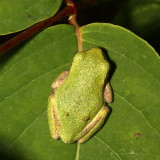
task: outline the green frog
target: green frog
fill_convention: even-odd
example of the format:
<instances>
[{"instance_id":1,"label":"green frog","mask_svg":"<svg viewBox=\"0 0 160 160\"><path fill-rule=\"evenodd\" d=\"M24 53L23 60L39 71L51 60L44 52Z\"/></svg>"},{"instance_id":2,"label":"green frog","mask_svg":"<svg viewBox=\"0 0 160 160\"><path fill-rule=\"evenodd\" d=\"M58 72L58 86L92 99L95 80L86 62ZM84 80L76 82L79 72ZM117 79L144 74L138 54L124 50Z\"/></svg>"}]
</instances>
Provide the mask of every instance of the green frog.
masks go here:
<instances>
[{"instance_id":1,"label":"green frog","mask_svg":"<svg viewBox=\"0 0 160 160\"><path fill-rule=\"evenodd\" d=\"M92 48L86 51L77 52L74 57L70 71L66 71L60 74L53 83L52 86L53 90L49 97L48 108L48 118L51 135L55 140L59 138L66 143L72 143L77 141L80 143L87 141L92 135L100 129L109 113L110 109L104 104L112 102L112 92L111 87L107 79L109 72L110 65L108 61L105 57L103 51L99 48Z\"/></svg>"}]
</instances>

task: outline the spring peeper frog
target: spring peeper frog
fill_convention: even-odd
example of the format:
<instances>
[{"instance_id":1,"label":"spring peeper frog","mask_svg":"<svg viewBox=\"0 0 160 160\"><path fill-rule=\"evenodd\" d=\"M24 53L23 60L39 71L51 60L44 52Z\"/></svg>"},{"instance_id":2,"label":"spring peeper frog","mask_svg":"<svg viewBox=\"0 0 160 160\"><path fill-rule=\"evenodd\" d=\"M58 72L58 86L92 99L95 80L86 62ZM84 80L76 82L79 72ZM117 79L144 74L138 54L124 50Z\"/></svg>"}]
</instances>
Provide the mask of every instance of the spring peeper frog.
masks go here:
<instances>
[{"instance_id":1,"label":"spring peeper frog","mask_svg":"<svg viewBox=\"0 0 160 160\"><path fill-rule=\"evenodd\" d=\"M107 101L108 103L112 102L112 93L110 85L107 81L109 70L109 62L104 56L103 51L99 48L92 48L88 50L76 53L74 57L70 71L66 71L60 74L57 78L52 85L53 90L49 97L48 108L48 117L49 125L51 136L55 139L61 138L65 143L72 143L76 141L82 143L86 141L96 132L100 129L104 122L109 112L109 108L105 104Z\"/></svg>"}]
</instances>

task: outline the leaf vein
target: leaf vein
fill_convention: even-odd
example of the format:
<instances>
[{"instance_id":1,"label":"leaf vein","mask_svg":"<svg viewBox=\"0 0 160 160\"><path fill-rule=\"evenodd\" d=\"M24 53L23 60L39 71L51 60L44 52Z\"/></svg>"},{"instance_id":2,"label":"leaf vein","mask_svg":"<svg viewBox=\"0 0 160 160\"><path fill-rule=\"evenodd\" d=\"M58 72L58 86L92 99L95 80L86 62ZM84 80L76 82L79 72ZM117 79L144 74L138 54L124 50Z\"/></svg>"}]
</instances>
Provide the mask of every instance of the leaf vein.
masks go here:
<instances>
[{"instance_id":1,"label":"leaf vein","mask_svg":"<svg viewBox=\"0 0 160 160\"><path fill-rule=\"evenodd\" d=\"M109 50L118 54L130 60L131 61L144 71L153 78L159 83L160 83L160 81L154 76L149 72L142 66L135 61L131 59L125 55L122 55L121 53L111 49L104 45L103 46ZM93 42L85 40L82 41L87 42L92 44L96 44L97 46L98 42L97 44ZM101 44L100 43L100 45L101 45Z\"/></svg>"},{"instance_id":2,"label":"leaf vein","mask_svg":"<svg viewBox=\"0 0 160 160\"><path fill-rule=\"evenodd\" d=\"M121 160L121 158L118 153L117 153L109 146L103 141L99 138L96 136L94 136L95 138L105 146L111 150L117 157Z\"/></svg>"},{"instance_id":3,"label":"leaf vein","mask_svg":"<svg viewBox=\"0 0 160 160\"><path fill-rule=\"evenodd\" d=\"M23 13L27 12L25 13L29 12L29 10L35 6L35 5L39 3L38 1L36 2L31 6L25 10L24 9L22 13L21 11L20 15L19 13L14 16L10 19L8 19L7 23L10 22L8 23L12 23L12 20L16 17L22 15L23 15Z\"/></svg>"},{"instance_id":4,"label":"leaf vein","mask_svg":"<svg viewBox=\"0 0 160 160\"><path fill-rule=\"evenodd\" d=\"M33 79L22 86L21 86L18 88L13 92L9 95L4 97L0 102L1 104L5 99L9 98L15 94L17 93L15 92L17 92L21 89L28 85L32 82L50 73L51 72L52 72L58 69L68 65L69 63L69 62L59 67L53 69L49 71L48 72L41 75Z\"/></svg>"},{"instance_id":5,"label":"leaf vein","mask_svg":"<svg viewBox=\"0 0 160 160\"><path fill-rule=\"evenodd\" d=\"M24 135L27 130L28 129L29 129L31 125L43 115L46 111L46 108L45 110L41 112L39 116L38 116L26 127L25 128L17 138L5 149L4 153L8 152L6 151L8 150L16 143L17 143L18 140Z\"/></svg>"},{"instance_id":6,"label":"leaf vein","mask_svg":"<svg viewBox=\"0 0 160 160\"><path fill-rule=\"evenodd\" d=\"M147 119L141 111L137 109L123 97L119 95L119 94L114 91L115 94L122 99L130 106L136 111L139 113L140 113L140 114L149 126L159 135L160 135L159 131L151 125Z\"/></svg>"},{"instance_id":7,"label":"leaf vein","mask_svg":"<svg viewBox=\"0 0 160 160\"><path fill-rule=\"evenodd\" d=\"M34 55L35 55L42 50L48 47L56 45L56 43L65 39L73 36L74 34L75 36L75 33L68 36L64 37L63 37L59 39L53 43L49 45L47 45L34 52L28 56L25 57L20 60L16 63L12 64L8 69L7 71L3 73L3 75L7 73L8 71L8 70L13 69L14 66L20 63ZM43 39L44 39L44 38L43 37Z\"/></svg>"}]
</instances>

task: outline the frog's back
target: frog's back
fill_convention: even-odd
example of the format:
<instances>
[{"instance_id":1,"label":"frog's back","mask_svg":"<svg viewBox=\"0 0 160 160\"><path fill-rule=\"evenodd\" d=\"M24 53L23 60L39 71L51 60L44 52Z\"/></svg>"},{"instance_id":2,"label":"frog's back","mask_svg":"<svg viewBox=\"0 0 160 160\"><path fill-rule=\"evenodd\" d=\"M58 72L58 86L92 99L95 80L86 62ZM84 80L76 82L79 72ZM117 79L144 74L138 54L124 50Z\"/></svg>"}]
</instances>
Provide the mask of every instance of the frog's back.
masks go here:
<instances>
[{"instance_id":1,"label":"frog's back","mask_svg":"<svg viewBox=\"0 0 160 160\"><path fill-rule=\"evenodd\" d=\"M84 62L77 64L77 66L72 65L70 72L67 78L61 85L57 90L55 94L55 102L56 110L60 123L63 127L59 128L60 137L62 137L62 139L66 139L66 141L71 141L76 135L78 133L90 122L104 104L103 90L106 77L108 70L107 65L108 67L108 62L103 61L102 64L98 60L98 63L95 59L95 62L91 61L87 61L85 60Z\"/></svg>"}]
</instances>

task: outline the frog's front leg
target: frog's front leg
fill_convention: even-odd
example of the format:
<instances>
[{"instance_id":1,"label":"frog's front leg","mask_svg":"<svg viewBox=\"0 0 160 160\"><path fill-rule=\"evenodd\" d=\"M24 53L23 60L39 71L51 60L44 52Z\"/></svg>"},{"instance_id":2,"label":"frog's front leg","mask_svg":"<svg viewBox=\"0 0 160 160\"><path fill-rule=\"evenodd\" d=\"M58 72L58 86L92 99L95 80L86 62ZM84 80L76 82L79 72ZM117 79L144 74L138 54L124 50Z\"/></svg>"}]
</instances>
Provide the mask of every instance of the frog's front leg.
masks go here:
<instances>
[{"instance_id":1,"label":"frog's front leg","mask_svg":"<svg viewBox=\"0 0 160 160\"><path fill-rule=\"evenodd\" d=\"M65 71L61 73L56 79L53 83L52 85L53 91L50 95L48 101L48 108L47 112L48 116L48 121L49 125L50 133L53 139L58 139L59 137L58 133L58 129L56 128L60 127L60 125L57 114L55 109L54 100L54 95L55 91L61 84L66 78L68 76L69 72L70 71Z\"/></svg>"},{"instance_id":2,"label":"frog's front leg","mask_svg":"<svg viewBox=\"0 0 160 160\"><path fill-rule=\"evenodd\" d=\"M67 77L69 73L69 71L65 71L61 73L55 80L52 84L53 92L55 92L55 91Z\"/></svg>"},{"instance_id":3,"label":"frog's front leg","mask_svg":"<svg viewBox=\"0 0 160 160\"><path fill-rule=\"evenodd\" d=\"M110 109L108 108L110 107L105 106L104 105L98 113L93 119L83 130L79 135L79 137L81 137L78 141L79 143L83 143L88 140L91 136L99 130L103 124L108 114Z\"/></svg>"},{"instance_id":4,"label":"frog's front leg","mask_svg":"<svg viewBox=\"0 0 160 160\"><path fill-rule=\"evenodd\" d=\"M105 87L104 92L104 97L107 103L111 103L113 100L112 89L110 83L108 82Z\"/></svg>"}]
</instances>

